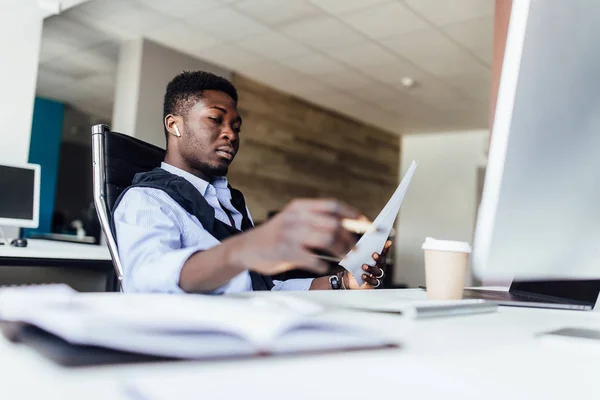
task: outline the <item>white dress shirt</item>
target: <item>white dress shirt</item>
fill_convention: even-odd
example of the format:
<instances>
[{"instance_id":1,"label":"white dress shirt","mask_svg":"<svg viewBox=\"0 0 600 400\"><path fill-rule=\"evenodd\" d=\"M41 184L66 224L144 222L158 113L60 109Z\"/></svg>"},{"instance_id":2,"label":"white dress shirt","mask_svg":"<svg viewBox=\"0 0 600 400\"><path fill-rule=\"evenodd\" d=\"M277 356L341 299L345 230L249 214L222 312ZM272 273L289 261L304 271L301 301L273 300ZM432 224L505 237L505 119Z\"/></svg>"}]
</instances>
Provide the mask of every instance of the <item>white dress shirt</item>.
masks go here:
<instances>
[{"instance_id":1,"label":"white dress shirt","mask_svg":"<svg viewBox=\"0 0 600 400\"><path fill-rule=\"evenodd\" d=\"M139 187L130 189L124 195L114 213L114 223L116 232L118 249L124 272L123 287L125 292L153 292L182 293L179 283L180 272L186 260L196 252L209 249L221 243L206 230L195 216L190 214L161 189ZM231 205L231 195L226 177L217 177L210 183L180 169L163 162L161 168L186 179L200 192L215 211L215 218L227 225L231 225L229 218L222 208L221 204L230 212L237 229L241 229L242 214ZM245 270L211 293L216 294L251 291L252 284L249 272ZM285 281L274 281L275 287L271 290L308 290L313 279L292 279Z\"/></svg>"}]
</instances>

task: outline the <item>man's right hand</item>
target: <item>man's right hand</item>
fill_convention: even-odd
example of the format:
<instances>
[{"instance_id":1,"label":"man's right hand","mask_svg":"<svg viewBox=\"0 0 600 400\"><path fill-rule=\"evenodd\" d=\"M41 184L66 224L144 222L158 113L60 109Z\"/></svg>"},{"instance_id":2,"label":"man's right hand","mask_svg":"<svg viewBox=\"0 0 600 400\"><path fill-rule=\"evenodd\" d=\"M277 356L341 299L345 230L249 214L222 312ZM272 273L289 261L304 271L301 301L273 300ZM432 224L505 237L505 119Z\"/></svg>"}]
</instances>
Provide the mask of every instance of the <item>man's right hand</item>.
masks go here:
<instances>
[{"instance_id":1,"label":"man's right hand","mask_svg":"<svg viewBox=\"0 0 600 400\"><path fill-rule=\"evenodd\" d=\"M324 275L328 269L328 264L320 259L314 254L314 250L321 250L340 258L344 257L355 245L357 241L357 237L342 226L343 219L351 219L364 218L357 210L339 201L338 200L295 200L269 221L245 234L236 237L237 245L234 252L231 256L232 263L244 269L250 269L266 275L273 275L293 269L300 268Z\"/></svg>"}]
</instances>

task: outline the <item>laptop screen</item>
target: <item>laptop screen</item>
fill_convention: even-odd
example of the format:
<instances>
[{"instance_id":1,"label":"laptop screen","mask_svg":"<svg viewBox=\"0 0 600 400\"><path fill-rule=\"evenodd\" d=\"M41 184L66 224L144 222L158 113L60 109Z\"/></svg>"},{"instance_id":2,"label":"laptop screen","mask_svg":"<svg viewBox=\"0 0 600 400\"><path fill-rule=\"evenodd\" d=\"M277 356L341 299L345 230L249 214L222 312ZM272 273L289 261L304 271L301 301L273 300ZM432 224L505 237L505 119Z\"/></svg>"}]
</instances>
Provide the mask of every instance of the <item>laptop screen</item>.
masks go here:
<instances>
[{"instance_id":1,"label":"laptop screen","mask_svg":"<svg viewBox=\"0 0 600 400\"><path fill-rule=\"evenodd\" d=\"M558 280L554 281L535 281L519 282L513 281L510 288L510 292L518 291L561 298L583 303L594 305L600 292L600 280Z\"/></svg>"}]
</instances>

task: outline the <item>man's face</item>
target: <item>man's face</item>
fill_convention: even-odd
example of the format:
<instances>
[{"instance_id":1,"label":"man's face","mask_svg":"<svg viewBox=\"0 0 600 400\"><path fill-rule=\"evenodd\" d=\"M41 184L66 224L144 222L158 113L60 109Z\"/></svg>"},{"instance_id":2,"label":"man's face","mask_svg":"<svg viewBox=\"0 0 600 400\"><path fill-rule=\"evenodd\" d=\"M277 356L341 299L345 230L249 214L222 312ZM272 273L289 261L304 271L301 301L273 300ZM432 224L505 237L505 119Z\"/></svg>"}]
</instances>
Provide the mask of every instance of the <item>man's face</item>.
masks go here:
<instances>
[{"instance_id":1,"label":"man's face","mask_svg":"<svg viewBox=\"0 0 600 400\"><path fill-rule=\"evenodd\" d=\"M178 147L182 157L190 168L208 177L219 176L225 176L239 148L239 135L242 121L235 102L230 96L223 92L212 90L208 90L203 93L203 97L190 109L184 121L184 126L181 132L181 142Z\"/></svg>"}]
</instances>

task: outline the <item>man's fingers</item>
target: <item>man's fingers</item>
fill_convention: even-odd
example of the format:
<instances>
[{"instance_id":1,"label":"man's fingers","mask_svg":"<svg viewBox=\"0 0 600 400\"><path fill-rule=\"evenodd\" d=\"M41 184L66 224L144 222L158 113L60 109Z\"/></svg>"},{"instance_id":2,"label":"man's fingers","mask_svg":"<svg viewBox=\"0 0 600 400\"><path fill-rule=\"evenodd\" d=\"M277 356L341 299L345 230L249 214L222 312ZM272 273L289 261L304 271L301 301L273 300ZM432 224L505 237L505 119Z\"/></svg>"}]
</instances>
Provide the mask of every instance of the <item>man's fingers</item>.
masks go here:
<instances>
[{"instance_id":1,"label":"man's fingers","mask_svg":"<svg viewBox=\"0 0 600 400\"><path fill-rule=\"evenodd\" d=\"M368 274L363 274L362 277L363 280L370 285L374 287L376 287L380 286L380 282L378 285L378 279L373 276L374 275Z\"/></svg>"},{"instance_id":2,"label":"man's fingers","mask_svg":"<svg viewBox=\"0 0 600 400\"><path fill-rule=\"evenodd\" d=\"M385 255L381 255L373 252L372 257L376 262L376 265L380 267L380 268L384 268L386 265L386 259Z\"/></svg>"},{"instance_id":3,"label":"man's fingers","mask_svg":"<svg viewBox=\"0 0 600 400\"><path fill-rule=\"evenodd\" d=\"M349 237L345 238L343 234L333 234L321 232L314 232L305 238L304 243L305 248L310 249L319 250L327 254L330 254L340 259L346 256L347 253L354 248L356 241L351 235Z\"/></svg>"},{"instance_id":4,"label":"man's fingers","mask_svg":"<svg viewBox=\"0 0 600 400\"><path fill-rule=\"evenodd\" d=\"M363 268L362 268L365 272L366 274L370 274L376 277L382 277L384 272L383 269L382 269L378 266L377 265L372 267L367 265L368 264L363 264Z\"/></svg>"},{"instance_id":5,"label":"man's fingers","mask_svg":"<svg viewBox=\"0 0 600 400\"><path fill-rule=\"evenodd\" d=\"M381 253L381 256L386 256L392 244L392 242L391 240L387 240Z\"/></svg>"},{"instance_id":6,"label":"man's fingers","mask_svg":"<svg viewBox=\"0 0 600 400\"><path fill-rule=\"evenodd\" d=\"M334 199L321 199L317 200L296 200L291 203L289 207L300 212L305 211L323 214L330 214L342 218L347 218L356 219L362 217L362 214L352 207L344 203Z\"/></svg>"},{"instance_id":7,"label":"man's fingers","mask_svg":"<svg viewBox=\"0 0 600 400\"><path fill-rule=\"evenodd\" d=\"M351 250L355 247L357 240L355 235L343 228L340 220L334 217L324 215L320 216L313 215L308 217L303 226L292 233L293 235L297 235L303 244L305 248L318 249L342 258Z\"/></svg>"},{"instance_id":8,"label":"man's fingers","mask_svg":"<svg viewBox=\"0 0 600 400\"><path fill-rule=\"evenodd\" d=\"M321 260L315 255L307 251L300 253L295 259L295 263L298 268L302 269L321 275L323 275L329 272L329 264Z\"/></svg>"}]
</instances>

